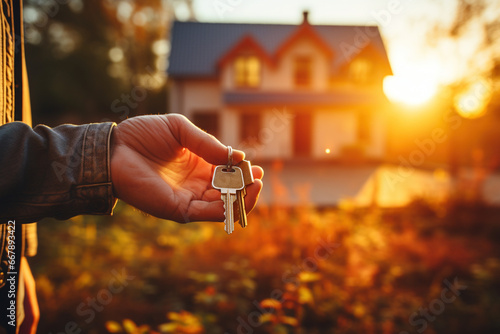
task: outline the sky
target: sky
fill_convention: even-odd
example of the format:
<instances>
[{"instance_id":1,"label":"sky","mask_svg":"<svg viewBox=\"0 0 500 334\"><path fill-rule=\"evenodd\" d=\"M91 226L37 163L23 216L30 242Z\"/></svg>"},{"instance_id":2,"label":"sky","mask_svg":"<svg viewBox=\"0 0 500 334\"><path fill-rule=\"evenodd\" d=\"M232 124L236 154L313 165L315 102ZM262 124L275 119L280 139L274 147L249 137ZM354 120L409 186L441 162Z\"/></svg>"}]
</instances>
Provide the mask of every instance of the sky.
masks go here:
<instances>
[{"instance_id":1,"label":"sky","mask_svg":"<svg viewBox=\"0 0 500 334\"><path fill-rule=\"evenodd\" d=\"M383 23L380 16L382 10L391 11L394 18L406 16L409 12L414 11L419 7L427 9L428 0L195 0L194 5L197 17L201 21L257 22L270 23L300 23L302 17L301 14L303 10L309 10L311 21L317 24L362 24L378 22ZM453 3L453 0L435 0L434 3ZM434 13L438 16L442 13Z\"/></svg>"},{"instance_id":2,"label":"sky","mask_svg":"<svg viewBox=\"0 0 500 334\"><path fill-rule=\"evenodd\" d=\"M452 82L462 75L464 60L456 56L458 52L472 53L475 48L467 44L459 50L459 46L450 43L444 47L430 48L428 38L429 27L438 22L446 24L454 19L456 0L194 0L194 8L197 20L204 22L231 22L299 24L302 20L302 11L309 10L309 21L313 24L324 24L375 25L379 26L394 73L393 81L386 83L395 90L394 95L402 95L402 102L418 103L428 99L442 86ZM465 53L464 57L473 57Z\"/></svg>"}]
</instances>

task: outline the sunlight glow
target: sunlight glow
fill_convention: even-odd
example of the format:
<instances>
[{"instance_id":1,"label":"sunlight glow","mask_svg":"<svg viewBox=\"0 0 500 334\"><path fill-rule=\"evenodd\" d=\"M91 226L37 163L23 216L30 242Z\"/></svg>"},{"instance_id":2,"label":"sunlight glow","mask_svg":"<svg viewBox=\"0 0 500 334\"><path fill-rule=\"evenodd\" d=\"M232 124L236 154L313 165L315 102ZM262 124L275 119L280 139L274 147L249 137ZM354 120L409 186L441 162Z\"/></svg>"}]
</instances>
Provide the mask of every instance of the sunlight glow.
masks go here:
<instances>
[{"instance_id":1,"label":"sunlight glow","mask_svg":"<svg viewBox=\"0 0 500 334\"><path fill-rule=\"evenodd\" d=\"M482 116L485 114L487 106L490 101L492 97L492 92L491 83L483 79L481 79L471 84L467 90L456 98L455 103L455 107L457 111L462 117L469 118L477 118Z\"/></svg>"},{"instance_id":2,"label":"sunlight glow","mask_svg":"<svg viewBox=\"0 0 500 334\"><path fill-rule=\"evenodd\" d=\"M330 154L331 152L331 151L328 147L325 151L326 154Z\"/></svg>"},{"instance_id":3,"label":"sunlight glow","mask_svg":"<svg viewBox=\"0 0 500 334\"><path fill-rule=\"evenodd\" d=\"M397 76L387 76L384 80L383 86L384 92L389 99L393 102L406 104L412 106L417 106L422 105L430 101L434 97L438 90L437 83L432 82L430 79L423 76Z\"/></svg>"}]
</instances>

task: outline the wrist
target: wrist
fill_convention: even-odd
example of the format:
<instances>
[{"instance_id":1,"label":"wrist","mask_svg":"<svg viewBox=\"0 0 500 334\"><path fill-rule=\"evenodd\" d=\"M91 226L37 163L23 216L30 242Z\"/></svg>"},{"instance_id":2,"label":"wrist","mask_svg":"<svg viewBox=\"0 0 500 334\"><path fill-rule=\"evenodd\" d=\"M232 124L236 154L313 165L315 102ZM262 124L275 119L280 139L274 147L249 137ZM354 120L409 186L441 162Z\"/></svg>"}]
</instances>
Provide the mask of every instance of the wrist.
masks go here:
<instances>
[{"instance_id":1,"label":"wrist","mask_svg":"<svg viewBox=\"0 0 500 334\"><path fill-rule=\"evenodd\" d=\"M116 153L115 154L118 138L118 128L115 124L112 129L110 134L109 143L109 168L110 178L112 189L113 197L117 198L117 192L116 194L115 184L113 176L114 172L115 159Z\"/></svg>"}]
</instances>

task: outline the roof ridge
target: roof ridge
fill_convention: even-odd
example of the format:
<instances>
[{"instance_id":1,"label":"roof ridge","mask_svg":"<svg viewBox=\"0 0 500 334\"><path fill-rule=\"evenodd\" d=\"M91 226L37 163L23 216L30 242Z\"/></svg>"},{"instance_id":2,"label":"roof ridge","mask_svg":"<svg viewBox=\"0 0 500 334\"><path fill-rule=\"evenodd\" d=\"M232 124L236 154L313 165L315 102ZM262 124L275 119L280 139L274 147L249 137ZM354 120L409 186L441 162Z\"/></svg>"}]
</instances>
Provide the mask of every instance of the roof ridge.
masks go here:
<instances>
[{"instance_id":1,"label":"roof ridge","mask_svg":"<svg viewBox=\"0 0 500 334\"><path fill-rule=\"evenodd\" d=\"M168 71L169 75L188 76L215 77L217 73L217 62L246 35L251 36L260 47L269 55L275 55L278 48L282 44L301 28L302 24L245 23L176 21L172 30L171 48ZM346 44L358 54L362 50L369 44L374 46L385 62L389 62L379 26L331 25L308 25L322 41L325 46L338 56L331 59L332 70L337 70L351 59L345 55Z\"/></svg>"},{"instance_id":2,"label":"roof ridge","mask_svg":"<svg viewBox=\"0 0 500 334\"><path fill-rule=\"evenodd\" d=\"M272 23L250 22L214 22L202 21L204 22L196 21L184 21L176 20L172 23L177 24L196 24L219 25L240 25L263 26L277 26L298 27L303 23L294 24L290 23ZM361 25L357 24L353 25L347 24L314 24L310 23L310 26L315 27L339 27L354 28L358 27L363 28L367 27L380 28L378 25L371 24Z\"/></svg>"}]
</instances>

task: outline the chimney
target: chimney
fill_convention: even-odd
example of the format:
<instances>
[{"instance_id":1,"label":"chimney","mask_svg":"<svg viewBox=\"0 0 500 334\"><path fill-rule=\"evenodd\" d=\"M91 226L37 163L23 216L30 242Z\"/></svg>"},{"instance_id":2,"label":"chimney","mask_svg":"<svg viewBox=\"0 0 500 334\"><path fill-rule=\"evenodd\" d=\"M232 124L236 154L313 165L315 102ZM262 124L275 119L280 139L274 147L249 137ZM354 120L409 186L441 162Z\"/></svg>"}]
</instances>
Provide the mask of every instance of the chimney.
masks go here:
<instances>
[{"instance_id":1,"label":"chimney","mask_svg":"<svg viewBox=\"0 0 500 334\"><path fill-rule=\"evenodd\" d=\"M308 18L309 16L309 11L305 10L304 12L303 10L303 24L309 24Z\"/></svg>"}]
</instances>

